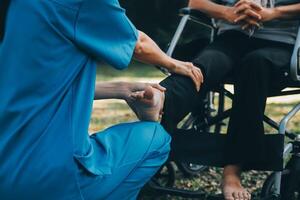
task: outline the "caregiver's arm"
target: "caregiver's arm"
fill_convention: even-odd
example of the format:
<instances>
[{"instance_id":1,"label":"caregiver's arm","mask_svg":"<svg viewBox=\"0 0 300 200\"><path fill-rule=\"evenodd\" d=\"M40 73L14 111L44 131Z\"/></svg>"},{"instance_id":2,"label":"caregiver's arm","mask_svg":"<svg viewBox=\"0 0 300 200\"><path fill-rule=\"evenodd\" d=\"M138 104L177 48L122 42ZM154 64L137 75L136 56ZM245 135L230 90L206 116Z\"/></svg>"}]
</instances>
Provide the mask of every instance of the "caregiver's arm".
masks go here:
<instances>
[{"instance_id":1,"label":"caregiver's arm","mask_svg":"<svg viewBox=\"0 0 300 200\"><path fill-rule=\"evenodd\" d=\"M95 100L106 99L117 99L128 100L132 94L133 93L139 91L143 91L146 87L150 86L164 92L165 90L166 89L158 84L140 83L119 82L108 82L104 83L98 82L95 89L95 94L94 98Z\"/></svg>"},{"instance_id":2,"label":"caregiver's arm","mask_svg":"<svg viewBox=\"0 0 300 200\"><path fill-rule=\"evenodd\" d=\"M158 46L153 40L144 33L140 31L139 32L139 36L138 41L135 48L134 54L134 58L145 63L153 64L154 65L160 66L167 69L172 73L174 73L184 75L190 77L193 81L198 91L200 90L200 87L203 81L203 76L200 69L194 66L192 63L179 61L166 55Z\"/></svg>"}]
</instances>

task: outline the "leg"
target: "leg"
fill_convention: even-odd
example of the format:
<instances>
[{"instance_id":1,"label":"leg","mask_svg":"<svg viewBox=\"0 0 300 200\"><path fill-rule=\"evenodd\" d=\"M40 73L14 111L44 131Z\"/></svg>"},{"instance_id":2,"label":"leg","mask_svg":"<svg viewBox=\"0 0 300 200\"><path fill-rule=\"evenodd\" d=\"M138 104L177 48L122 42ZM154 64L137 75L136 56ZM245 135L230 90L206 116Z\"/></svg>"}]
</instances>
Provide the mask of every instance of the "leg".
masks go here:
<instances>
[{"instance_id":1,"label":"leg","mask_svg":"<svg viewBox=\"0 0 300 200\"><path fill-rule=\"evenodd\" d=\"M246 50L247 44L241 42L245 37L242 33L230 32L228 34L224 34L218 37L215 42L209 45L203 50L200 53L193 61L195 65L201 68L204 76L204 82L198 94L192 82L189 78L178 75L172 75L161 82L161 85L167 88L164 107L164 114L162 120L162 124L170 133L174 130L179 122L190 112L194 110L203 99L208 91L222 82L232 70L236 63Z\"/></svg>"},{"instance_id":2,"label":"leg","mask_svg":"<svg viewBox=\"0 0 300 200\"><path fill-rule=\"evenodd\" d=\"M263 136L264 134L263 119L267 96L270 90L273 86L272 81L278 83L281 78L280 75L283 68L288 68L292 50L288 45L283 45L277 44L273 47L263 48L253 51L245 56L241 63L241 67L239 70L235 85L235 91L232 114L230 119L228 131L229 139L227 156L229 165L224 168L223 191L226 199L234 199L232 198L241 199L247 197L248 195L243 189L240 182L241 167L245 167L249 164L253 164L260 161L264 158L264 151Z\"/></svg>"},{"instance_id":3,"label":"leg","mask_svg":"<svg viewBox=\"0 0 300 200\"><path fill-rule=\"evenodd\" d=\"M231 154L230 155L232 163L246 164L250 162L257 162L257 156L261 154L261 150L263 150L262 137L264 133L263 120L264 112L266 104L266 100L269 92L274 86L275 83L277 88L281 88L278 83L282 82L283 77L281 72L289 67L292 49L289 45L282 46L258 49L246 55L242 61L238 77L235 84L235 93L233 103L233 110L229 124L228 133L230 137ZM236 154L237 150L243 153Z\"/></svg>"},{"instance_id":4,"label":"leg","mask_svg":"<svg viewBox=\"0 0 300 200\"><path fill-rule=\"evenodd\" d=\"M112 127L103 132L97 134L92 137L96 144L105 148L106 155L103 155L104 161L111 170L111 173L108 173L101 177L92 176L83 171L80 178L82 193L85 199L90 200L106 199L110 200L121 199L135 199L139 191L144 185L157 171L166 160L170 149L169 145L170 141L170 137L159 124L150 122L143 122L139 123L124 124Z\"/></svg>"}]
</instances>

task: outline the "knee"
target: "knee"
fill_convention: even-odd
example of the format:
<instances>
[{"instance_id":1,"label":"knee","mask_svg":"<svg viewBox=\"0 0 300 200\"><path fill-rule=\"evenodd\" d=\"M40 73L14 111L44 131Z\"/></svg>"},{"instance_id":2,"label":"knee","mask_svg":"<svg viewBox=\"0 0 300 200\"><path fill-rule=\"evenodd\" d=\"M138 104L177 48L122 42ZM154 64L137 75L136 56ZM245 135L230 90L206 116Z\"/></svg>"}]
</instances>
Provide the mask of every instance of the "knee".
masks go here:
<instances>
[{"instance_id":1,"label":"knee","mask_svg":"<svg viewBox=\"0 0 300 200\"><path fill-rule=\"evenodd\" d=\"M231 67L232 63L230 59L228 59L229 57L226 53L218 50L210 49L206 49L198 56L192 61L197 65L198 65L206 70L210 69L211 67L209 66L214 65L212 66L217 65L215 66L222 64L222 70L223 68L228 69L226 68L231 69Z\"/></svg>"},{"instance_id":2,"label":"knee","mask_svg":"<svg viewBox=\"0 0 300 200\"><path fill-rule=\"evenodd\" d=\"M194 64L200 68L204 74L204 79L209 82L210 78L211 77L215 77L217 76L221 79L229 73L232 69L233 64L232 61L226 53L218 50L210 49L206 49L195 59L193 61Z\"/></svg>"},{"instance_id":3,"label":"knee","mask_svg":"<svg viewBox=\"0 0 300 200\"><path fill-rule=\"evenodd\" d=\"M148 152L147 156L147 160L151 160L151 165L160 166L164 164L167 160L169 156L170 150L171 137L170 136L160 124L156 124L155 126L155 130L151 145Z\"/></svg>"},{"instance_id":4,"label":"knee","mask_svg":"<svg viewBox=\"0 0 300 200\"><path fill-rule=\"evenodd\" d=\"M148 127L148 128L152 130L149 136L149 130L148 133L144 133L149 143L150 140L150 144L147 151L147 156L146 154L147 159L154 159L161 164L163 164L167 159L169 155L170 149L171 138L170 136L160 124L152 122L146 122Z\"/></svg>"},{"instance_id":5,"label":"knee","mask_svg":"<svg viewBox=\"0 0 300 200\"><path fill-rule=\"evenodd\" d=\"M141 144L149 144L148 149L148 153L153 154L151 153L158 154L168 154L170 150L170 147L171 137L159 123L151 122L140 122L137 128L141 130L136 132L140 134L138 134L138 142Z\"/></svg>"},{"instance_id":6,"label":"knee","mask_svg":"<svg viewBox=\"0 0 300 200\"><path fill-rule=\"evenodd\" d=\"M252 52L248 54L243 58L241 63L242 67L242 68L246 68L248 72L254 71L255 72L266 70L271 64L271 63L267 57L268 56L265 56L263 51L258 50L253 52Z\"/></svg>"},{"instance_id":7,"label":"knee","mask_svg":"<svg viewBox=\"0 0 300 200\"><path fill-rule=\"evenodd\" d=\"M166 131L160 124L156 124L154 136L152 142L153 140L153 145L154 149L157 149L154 151L157 151L162 154L166 154L169 153L170 149L171 137Z\"/></svg>"}]
</instances>

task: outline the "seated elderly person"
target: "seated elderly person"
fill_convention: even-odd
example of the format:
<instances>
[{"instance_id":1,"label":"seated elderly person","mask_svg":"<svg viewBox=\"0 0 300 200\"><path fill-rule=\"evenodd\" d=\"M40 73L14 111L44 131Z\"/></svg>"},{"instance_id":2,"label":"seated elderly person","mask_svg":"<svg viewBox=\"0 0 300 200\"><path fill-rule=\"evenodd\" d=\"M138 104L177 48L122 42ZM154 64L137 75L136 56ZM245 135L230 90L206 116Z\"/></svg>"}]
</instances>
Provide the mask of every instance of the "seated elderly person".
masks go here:
<instances>
[{"instance_id":1,"label":"seated elderly person","mask_svg":"<svg viewBox=\"0 0 300 200\"><path fill-rule=\"evenodd\" d=\"M204 76L204 82L198 93L191 80L183 76L175 74L160 82L166 89L163 113L162 124L170 133L188 113L194 110L208 91L219 84L231 73L234 78L235 93L228 131L229 140L226 154L227 164L224 169L222 185L222 190L226 200L247 199L251 198L250 194L242 187L240 175L243 168L251 163L259 162L263 158L264 150L262 139L264 133L263 118L267 97L270 90L280 90L284 88L287 80L283 72L288 70L297 32L300 7L299 1L264 0L260 2L243 0L239 1L228 1L227 5L220 5L208 0L192 0L189 5L192 8L197 9L218 20L219 31L215 41L204 48L199 44L199 53L193 61L194 65L198 66L202 71ZM143 113L139 112L141 118ZM147 113L144 108L143 112Z\"/></svg>"}]
</instances>

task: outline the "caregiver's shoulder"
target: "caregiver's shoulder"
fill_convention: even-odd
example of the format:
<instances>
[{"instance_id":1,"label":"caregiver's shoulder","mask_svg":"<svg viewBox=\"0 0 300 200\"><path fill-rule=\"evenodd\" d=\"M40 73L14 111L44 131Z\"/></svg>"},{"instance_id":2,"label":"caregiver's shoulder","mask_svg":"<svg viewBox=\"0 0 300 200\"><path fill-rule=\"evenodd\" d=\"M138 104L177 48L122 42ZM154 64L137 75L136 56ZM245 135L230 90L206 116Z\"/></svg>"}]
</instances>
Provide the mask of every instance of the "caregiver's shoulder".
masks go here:
<instances>
[{"instance_id":1,"label":"caregiver's shoulder","mask_svg":"<svg viewBox=\"0 0 300 200\"><path fill-rule=\"evenodd\" d=\"M77 10L78 9L81 7L82 3L92 3L93 5L107 2L107 1L111 3L114 2L116 2L118 5L118 0L48 0L43 2L48 2L53 3L58 5L63 6L66 8L73 9Z\"/></svg>"}]
</instances>

